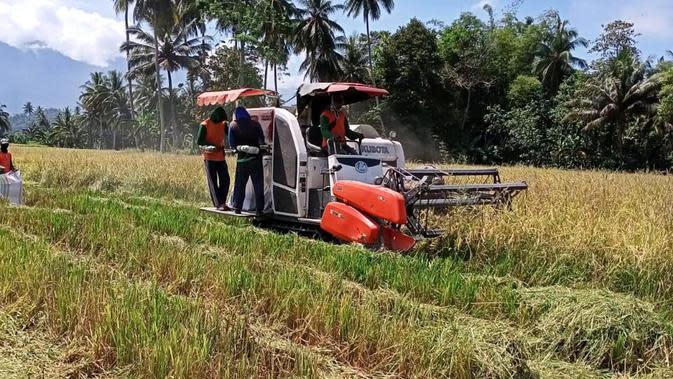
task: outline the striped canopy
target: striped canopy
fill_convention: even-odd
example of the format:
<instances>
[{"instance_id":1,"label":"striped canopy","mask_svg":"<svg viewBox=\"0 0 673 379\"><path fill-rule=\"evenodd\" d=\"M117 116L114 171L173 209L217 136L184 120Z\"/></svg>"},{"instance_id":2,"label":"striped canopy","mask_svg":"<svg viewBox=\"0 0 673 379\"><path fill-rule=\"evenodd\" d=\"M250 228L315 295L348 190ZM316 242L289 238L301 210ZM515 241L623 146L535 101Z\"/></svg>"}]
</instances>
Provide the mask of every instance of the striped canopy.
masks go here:
<instances>
[{"instance_id":1,"label":"striped canopy","mask_svg":"<svg viewBox=\"0 0 673 379\"><path fill-rule=\"evenodd\" d=\"M254 96L269 95L274 95L275 92L268 90L245 88L240 89L212 92L205 92L197 97L197 106L223 105L235 101L241 98Z\"/></svg>"}]
</instances>

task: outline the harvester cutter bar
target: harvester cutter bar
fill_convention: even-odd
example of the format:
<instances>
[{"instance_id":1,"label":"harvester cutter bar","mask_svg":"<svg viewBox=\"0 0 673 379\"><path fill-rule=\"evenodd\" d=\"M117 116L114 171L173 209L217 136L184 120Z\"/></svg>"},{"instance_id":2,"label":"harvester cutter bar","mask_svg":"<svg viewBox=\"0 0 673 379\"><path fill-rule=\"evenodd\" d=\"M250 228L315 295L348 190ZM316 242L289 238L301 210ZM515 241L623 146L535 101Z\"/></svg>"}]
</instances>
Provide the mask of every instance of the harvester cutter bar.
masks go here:
<instances>
[{"instance_id":1,"label":"harvester cutter bar","mask_svg":"<svg viewBox=\"0 0 673 379\"><path fill-rule=\"evenodd\" d=\"M496 168L476 169L445 169L445 170L433 168L423 168L419 169L408 169L404 171L408 174L418 178L425 176L439 177L446 176L489 176L493 177L495 182L499 182L499 173Z\"/></svg>"},{"instance_id":2,"label":"harvester cutter bar","mask_svg":"<svg viewBox=\"0 0 673 379\"><path fill-rule=\"evenodd\" d=\"M456 192L464 193L486 191L520 191L528 189L528 184L524 182L520 182L518 183L505 183L483 184L448 185L429 185L427 189L431 192L437 191Z\"/></svg>"}]
</instances>

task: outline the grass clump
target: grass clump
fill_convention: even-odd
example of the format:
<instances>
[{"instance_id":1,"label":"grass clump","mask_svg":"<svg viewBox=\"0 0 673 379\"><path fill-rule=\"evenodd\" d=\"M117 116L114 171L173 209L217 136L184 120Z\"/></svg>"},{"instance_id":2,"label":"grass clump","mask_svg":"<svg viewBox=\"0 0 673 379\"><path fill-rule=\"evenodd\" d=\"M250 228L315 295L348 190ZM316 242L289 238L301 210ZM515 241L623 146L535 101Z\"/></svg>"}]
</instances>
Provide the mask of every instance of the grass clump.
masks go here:
<instances>
[{"instance_id":1,"label":"grass clump","mask_svg":"<svg viewBox=\"0 0 673 379\"><path fill-rule=\"evenodd\" d=\"M629 373L653 367L660 362L667 362L671 357L671 347L673 347L673 326L654 311L653 306L632 296L613 293L609 291L592 289L576 290L555 286L554 287L521 289L516 292L520 295L520 306L518 312L521 317L531 321L534 335L539 339L538 348L547 354L552 354L560 359L571 362L582 362L597 368Z\"/></svg>"}]
</instances>

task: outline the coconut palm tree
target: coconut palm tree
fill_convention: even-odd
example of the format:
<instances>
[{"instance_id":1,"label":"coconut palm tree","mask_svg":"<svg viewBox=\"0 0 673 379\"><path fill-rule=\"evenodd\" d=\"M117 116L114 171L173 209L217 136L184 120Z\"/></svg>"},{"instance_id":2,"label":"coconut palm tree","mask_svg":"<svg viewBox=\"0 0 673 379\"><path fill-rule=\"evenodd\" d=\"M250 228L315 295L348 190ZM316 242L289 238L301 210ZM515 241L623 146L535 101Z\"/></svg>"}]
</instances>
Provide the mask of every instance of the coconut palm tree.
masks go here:
<instances>
[{"instance_id":1,"label":"coconut palm tree","mask_svg":"<svg viewBox=\"0 0 673 379\"><path fill-rule=\"evenodd\" d=\"M52 130L49 135L50 143L60 147L81 147L83 133L82 133L80 121L77 117L73 115L67 106L63 111L59 113L54 121Z\"/></svg>"},{"instance_id":2,"label":"coconut palm tree","mask_svg":"<svg viewBox=\"0 0 673 379\"><path fill-rule=\"evenodd\" d=\"M270 66L273 70L274 80L274 88L277 93L277 66L286 64L290 56L292 36L294 31L294 23L295 19L298 15L298 10L292 1L284 0L262 0L265 5L264 12L266 13L265 20L262 26L262 38L261 45L262 55L265 61L264 87L267 88L268 70Z\"/></svg>"},{"instance_id":3,"label":"coconut palm tree","mask_svg":"<svg viewBox=\"0 0 673 379\"><path fill-rule=\"evenodd\" d=\"M133 4L135 0L114 0L114 9L116 14L124 13L125 21L125 25L126 43L130 42L129 24L130 8ZM126 54L127 64L127 74L128 88L130 111L131 119L133 119L135 110L134 105L132 78L129 74L131 70L130 62L129 57L129 53L127 50Z\"/></svg>"},{"instance_id":4,"label":"coconut palm tree","mask_svg":"<svg viewBox=\"0 0 673 379\"><path fill-rule=\"evenodd\" d=\"M348 38L344 44L342 49L343 59L341 62L341 67L342 75L340 80L351 82L363 82L368 75L367 64L367 58L365 54L363 46L358 35L354 34Z\"/></svg>"},{"instance_id":5,"label":"coconut palm tree","mask_svg":"<svg viewBox=\"0 0 673 379\"><path fill-rule=\"evenodd\" d=\"M545 41L541 43L536 54L536 60L534 66L534 72L541 77L543 83L550 92L550 93L555 94L564 78L576 68L583 69L587 69L587 63L582 59L573 56L572 52L579 46L588 47L588 41L578 36L578 32L574 29L570 28L567 20L563 20L556 14L555 25Z\"/></svg>"},{"instance_id":6,"label":"coconut palm tree","mask_svg":"<svg viewBox=\"0 0 673 379\"><path fill-rule=\"evenodd\" d=\"M330 18L335 13L343 9L343 5L333 3L329 0L300 0L298 12L299 17L295 39L295 53L303 52L306 56L300 68L310 80L334 80L340 76L340 62L343 57L337 52L338 44L343 42L336 33L343 34L343 28L336 22Z\"/></svg>"},{"instance_id":7,"label":"coconut palm tree","mask_svg":"<svg viewBox=\"0 0 673 379\"><path fill-rule=\"evenodd\" d=\"M32 115L34 111L34 108L31 102L26 102L23 106L23 110L26 115L30 118Z\"/></svg>"},{"instance_id":8,"label":"coconut palm tree","mask_svg":"<svg viewBox=\"0 0 673 379\"><path fill-rule=\"evenodd\" d=\"M34 114L35 116L29 126L24 132L24 133L28 138L31 141L39 143L44 143L48 142L48 136L51 126L49 121L42 107L39 106L35 109Z\"/></svg>"},{"instance_id":9,"label":"coconut palm tree","mask_svg":"<svg viewBox=\"0 0 673 379\"><path fill-rule=\"evenodd\" d=\"M132 76L156 74L157 67L166 71L168 82L170 118L173 131L174 142L177 142L177 132L175 122L175 106L172 73L181 69L188 69L197 67L199 63L198 57L205 45L210 50L210 46L207 42L208 38L194 37L190 39L190 32L194 24L190 23L184 25L176 24L166 33L161 35L158 40L155 35L149 34L139 27L129 28L135 40L123 45L122 50L128 50L131 54L130 61L132 69Z\"/></svg>"},{"instance_id":10,"label":"coconut palm tree","mask_svg":"<svg viewBox=\"0 0 673 379\"><path fill-rule=\"evenodd\" d=\"M105 107L109 114L108 121L112 130L112 148L117 150L117 137L119 129L127 125L132 121L131 116L131 112L128 106L126 94L126 90L121 73L113 70L109 72L106 78L105 92L105 96L103 100L105 103Z\"/></svg>"},{"instance_id":11,"label":"coconut palm tree","mask_svg":"<svg viewBox=\"0 0 673 379\"><path fill-rule=\"evenodd\" d=\"M382 7L387 13L391 13L394 7L394 0L347 0L345 4L345 8L349 17L357 18L362 13L365 22L367 38L368 54L370 77L373 83L373 68L371 47L370 24L370 19L377 20L381 17L381 13Z\"/></svg>"},{"instance_id":12,"label":"coconut palm tree","mask_svg":"<svg viewBox=\"0 0 673 379\"><path fill-rule=\"evenodd\" d=\"M5 112L6 105L2 104L0 104L0 135L3 135L9 131L11 127L9 119L9 114L6 110Z\"/></svg>"},{"instance_id":13,"label":"coconut palm tree","mask_svg":"<svg viewBox=\"0 0 673 379\"><path fill-rule=\"evenodd\" d=\"M134 15L134 20L137 22L146 21L153 30L155 59L154 63L157 89L157 110L161 132L160 141L160 152L165 151L165 126L161 95L161 84L159 59L159 48L157 36L162 35L175 24L175 4L170 0L135 0Z\"/></svg>"},{"instance_id":14,"label":"coconut palm tree","mask_svg":"<svg viewBox=\"0 0 673 379\"><path fill-rule=\"evenodd\" d=\"M617 70L611 75L596 78L588 83L586 92L583 98L572 100L569 104L574 109L565 117L564 121L583 121L585 130L612 125L618 153L622 153L623 139L628 121L634 117L641 116L654 116L656 112L658 90L661 85L661 74L656 74L647 78L647 65L640 63L636 57L629 57L628 59L617 62Z\"/></svg>"},{"instance_id":15,"label":"coconut palm tree","mask_svg":"<svg viewBox=\"0 0 673 379\"><path fill-rule=\"evenodd\" d=\"M109 111L106 100L108 96L107 81L107 77L101 72L95 72L90 74L90 78L82 87L82 93L80 96L80 102L91 119L95 121L95 125L98 129L98 141L97 145L98 149L103 149L103 142L104 126L109 115ZM89 145L94 147L93 133L89 133L90 138ZM93 128L93 122L88 125Z\"/></svg>"}]
</instances>

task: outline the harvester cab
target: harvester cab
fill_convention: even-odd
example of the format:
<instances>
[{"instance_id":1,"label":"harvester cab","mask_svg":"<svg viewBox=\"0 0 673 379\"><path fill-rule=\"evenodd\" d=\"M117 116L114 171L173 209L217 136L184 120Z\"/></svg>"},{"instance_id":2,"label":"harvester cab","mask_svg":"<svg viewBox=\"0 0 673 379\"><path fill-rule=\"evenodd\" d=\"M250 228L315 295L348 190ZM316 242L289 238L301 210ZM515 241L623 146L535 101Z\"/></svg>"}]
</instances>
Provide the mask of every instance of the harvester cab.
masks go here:
<instances>
[{"instance_id":1,"label":"harvester cab","mask_svg":"<svg viewBox=\"0 0 673 379\"><path fill-rule=\"evenodd\" d=\"M263 158L265 194L265 217L255 220L259 226L333 238L341 241L360 243L369 247L403 251L411 249L418 239L438 236L440 232L430 227L428 214L446 211L454 206L490 204L497 206L510 207L513 198L528 187L526 183L501 183L497 169L461 169L445 170L432 167L407 169L401 142L381 137L370 125L353 125L352 128L364 136L363 140L347 142L352 154L327 154L322 147L322 135L320 129L320 115L337 95L344 106L388 94L385 90L357 83L313 83L302 85L297 91L297 116L280 107L248 108L250 115L262 125L268 148ZM251 89L204 93L198 97L197 104L203 106L230 103L245 97L271 95L270 91ZM254 217L254 193L251 183L247 185L242 217ZM482 178L480 184L451 183L451 178L475 178ZM213 208L202 208L209 212L240 217L231 212L219 211Z\"/></svg>"}]
</instances>

